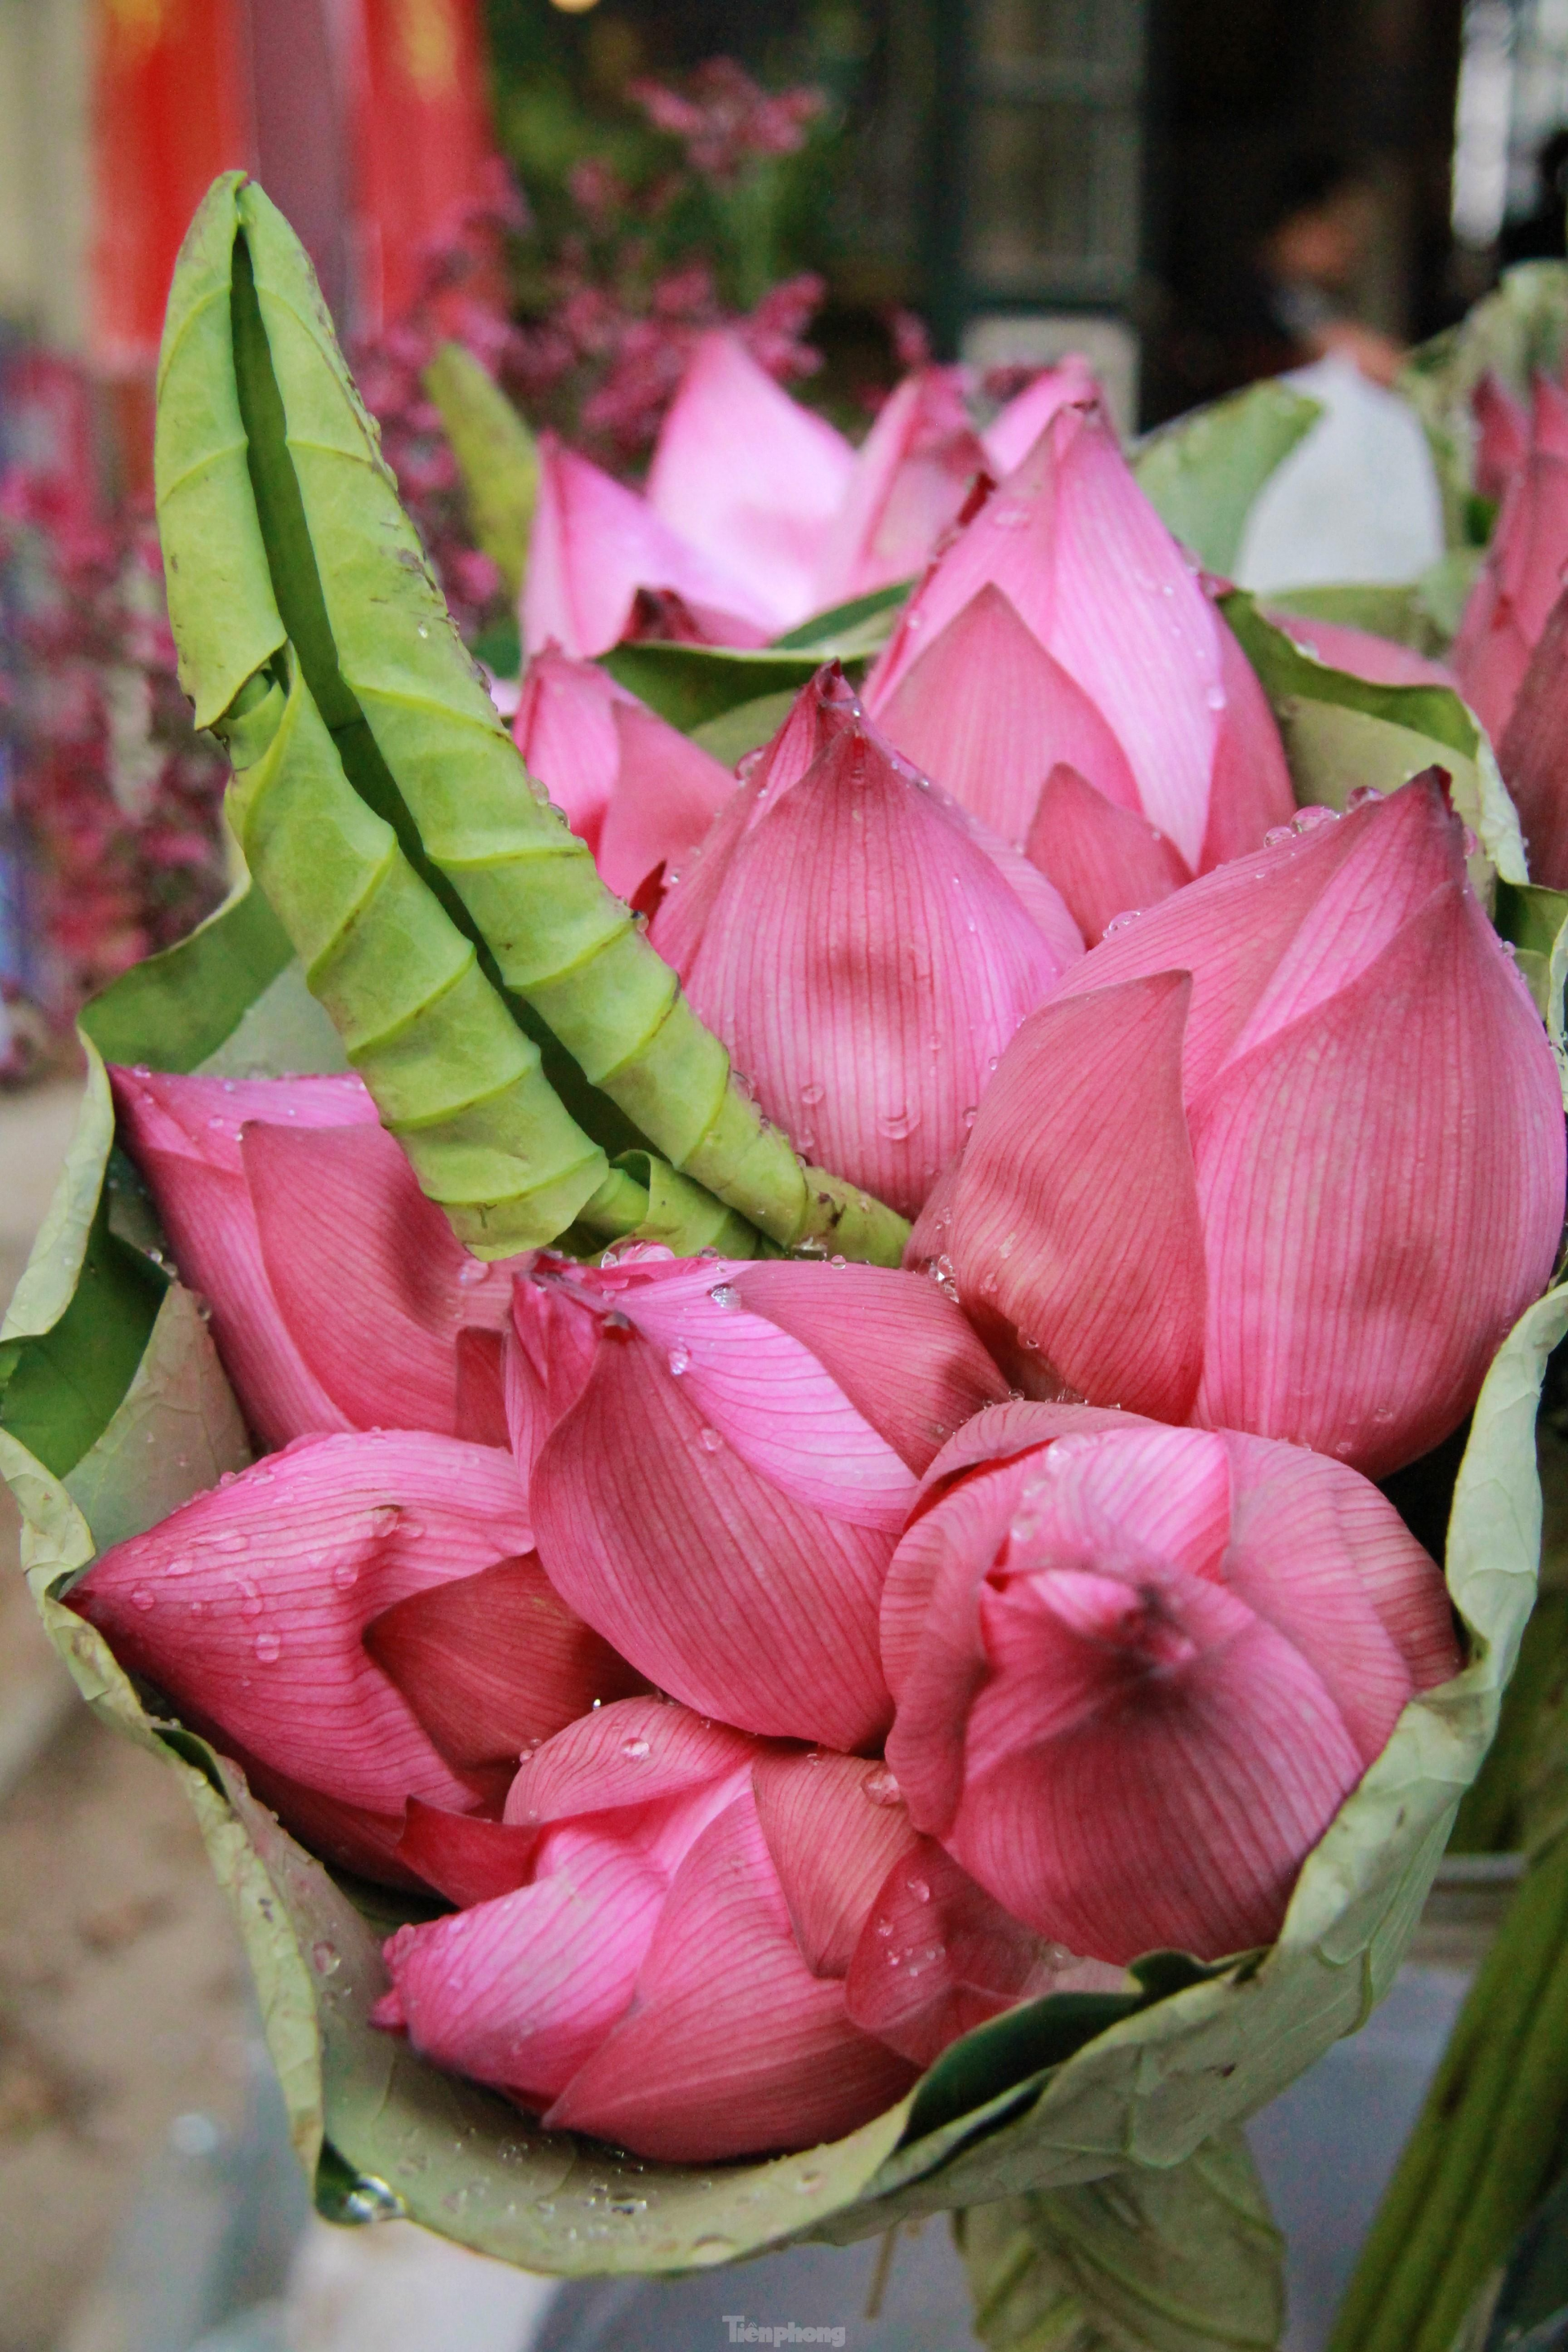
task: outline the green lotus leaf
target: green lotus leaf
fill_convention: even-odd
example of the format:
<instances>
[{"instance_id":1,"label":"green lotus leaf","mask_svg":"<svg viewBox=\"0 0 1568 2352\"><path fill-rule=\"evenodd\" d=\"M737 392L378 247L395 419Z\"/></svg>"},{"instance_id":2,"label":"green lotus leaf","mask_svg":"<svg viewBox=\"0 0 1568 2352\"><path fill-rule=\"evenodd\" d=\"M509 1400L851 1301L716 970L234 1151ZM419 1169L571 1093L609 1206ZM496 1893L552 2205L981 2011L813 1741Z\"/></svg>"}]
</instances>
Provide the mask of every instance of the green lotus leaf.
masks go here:
<instances>
[{"instance_id":1,"label":"green lotus leaf","mask_svg":"<svg viewBox=\"0 0 1568 2352\"><path fill-rule=\"evenodd\" d=\"M1568 341L1568 265L1559 259L1523 263L1505 272L1500 286L1469 310L1463 320L1431 338L1408 355L1396 386L1420 415L1434 456L1443 496L1446 531L1451 549L1464 548L1486 538L1490 518L1479 517L1474 494L1472 394L1489 368L1521 399L1527 399L1534 373L1559 373Z\"/></svg>"},{"instance_id":2,"label":"green lotus leaf","mask_svg":"<svg viewBox=\"0 0 1568 2352\"><path fill-rule=\"evenodd\" d=\"M180 1286L113 1234L106 1204L113 1140L109 1093L89 1039L92 1075L75 1145L6 1329L13 1367L0 1399L0 1464L25 1520L25 1565L50 1635L97 1711L179 1771L245 1938L300 2158L312 2168L321 2209L344 2221L405 2211L438 2232L534 2269L563 2273L686 2269L807 2235L848 2242L910 2215L1065 2189L1142 2167L1165 2176L1271 2097L1367 2013L1390 1985L1463 1790L1477 1773L1533 1595L1542 1517L1532 1429L1544 1357L1568 1326L1568 1287L1533 1307L1499 1353L1478 1406L1452 1507L1447 1575L1471 1641L1464 1673L1408 1706L1391 1740L1305 1864L1278 1944L1209 1968L1172 1955L1141 1963L1123 1995L1050 1997L996 2019L947 2051L909 2099L839 2143L788 2158L700 2169L647 2164L531 2127L504 2101L439 2073L367 2023L382 1979L378 1944L402 1915L385 1894L331 1877L250 1797L237 1770L201 1739L148 1711L94 1631L60 1604L67 1585L105 1545L148 1525L246 1459L244 1432L200 1314ZM257 939L243 896L191 940L127 975L87 1016L118 1055L161 1067L291 1068L304 988L295 969L252 951L249 1003L238 981L218 1004L210 972L220 940ZM125 1261L123 1283L95 1273L106 1234Z\"/></svg>"},{"instance_id":3,"label":"green lotus leaf","mask_svg":"<svg viewBox=\"0 0 1568 2352\"><path fill-rule=\"evenodd\" d=\"M422 373L425 390L438 411L462 480L471 527L479 547L496 563L510 598L516 600L524 578L537 497L539 468L537 447L529 426L506 394L466 349L450 341L440 345Z\"/></svg>"},{"instance_id":4,"label":"green lotus leaf","mask_svg":"<svg viewBox=\"0 0 1568 2352\"><path fill-rule=\"evenodd\" d=\"M1447 641L1426 606L1420 584L1350 583L1267 591L1266 603L1271 613L1300 615L1357 628L1405 646L1422 655L1431 655Z\"/></svg>"},{"instance_id":5,"label":"green lotus leaf","mask_svg":"<svg viewBox=\"0 0 1568 2352\"><path fill-rule=\"evenodd\" d=\"M632 642L616 646L600 656L600 664L616 681L682 731L689 733L761 698L796 694L832 652L791 652L770 647L744 650L660 642Z\"/></svg>"},{"instance_id":6,"label":"green lotus leaf","mask_svg":"<svg viewBox=\"0 0 1568 2352\"><path fill-rule=\"evenodd\" d=\"M618 1148L646 1145L775 1242L897 1264L908 1225L854 1185L799 1162L787 1136L765 1121L626 906L604 887L588 850L531 782L454 626L342 354L307 256L286 221L254 183L233 172L213 183L182 251L160 365L155 473L173 625L199 716L225 734L242 778L234 802L266 891L387 1120L416 1158L419 1178L471 1246L497 1255L560 1233L592 1202L610 1140L596 1119L576 1121L537 1024L595 1102L605 1097L628 1128ZM462 1052L437 1051L437 1024L447 1015ZM232 527L238 553L217 560L214 547ZM207 606L233 592L220 629ZM772 657L809 675L810 656ZM410 994L388 1003L400 976Z\"/></svg>"},{"instance_id":7,"label":"green lotus leaf","mask_svg":"<svg viewBox=\"0 0 1568 2352\"><path fill-rule=\"evenodd\" d=\"M1245 2139L1234 2127L1208 2141L1184 2164L1163 2173L1122 2174L1102 2182L1002 2200L960 2215L956 2231L973 2293L975 2333L994 2352L1274 2352L1285 2320L1283 2248Z\"/></svg>"},{"instance_id":8,"label":"green lotus leaf","mask_svg":"<svg viewBox=\"0 0 1568 2352\"><path fill-rule=\"evenodd\" d=\"M1263 687L1280 729L1298 803L1343 809L1352 791L1367 786L1390 792L1435 762L1449 772L1455 807L1472 829L1497 876L1522 885L1529 877L1519 824L1484 730L1456 691L1439 685L1394 686L1375 684L1325 664L1264 615L1256 598L1235 591L1221 600L1221 608Z\"/></svg>"},{"instance_id":9,"label":"green lotus leaf","mask_svg":"<svg viewBox=\"0 0 1568 2352\"><path fill-rule=\"evenodd\" d=\"M1209 570L1227 574L1235 565L1248 515L1263 486L1322 414L1321 404L1279 382L1267 380L1183 416L1148 435L1132 454L1132 467L1139 484L1170 530Z\"/></svg>"}]
</instances>

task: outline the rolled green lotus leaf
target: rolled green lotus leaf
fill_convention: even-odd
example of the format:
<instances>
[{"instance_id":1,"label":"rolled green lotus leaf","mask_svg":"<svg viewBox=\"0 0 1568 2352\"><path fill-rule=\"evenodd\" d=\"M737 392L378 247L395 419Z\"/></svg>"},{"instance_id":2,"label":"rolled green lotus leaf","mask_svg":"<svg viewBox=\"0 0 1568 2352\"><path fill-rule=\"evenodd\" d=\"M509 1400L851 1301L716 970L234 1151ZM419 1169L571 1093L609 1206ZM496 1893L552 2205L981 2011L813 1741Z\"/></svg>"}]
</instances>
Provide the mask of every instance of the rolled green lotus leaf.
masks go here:
<instances>
[{"instance_id":1,"label":"rolled green lotus leaf","mask_svg":"<svg viewBox=\"0 0 1568 2352\"><path fill-rule=\"evenodd\" d=\"M308 985L331 1016L384 1123L403 1144L424 1190L444 1208L460 1239L485 1256L548 1244L592 1201L610 1177L605 1156L564 1110L542 1073L539 1050L522 1033L480 968L475 945L458 930L403 855L392 828L355 794L299 667L285 651L288 688L263 674L252 678L217 724L236 766L227 814L252 871L300 955Z\"/></svg>"},{"instance_id":2,"label":"rolled green lotus leaf","mask_svg":"<svg viewBox=\"0 0 1568 2352\"><path fill-rule=\"evenodd\" d=\"M463 484L470 522L479 548L495 562L510 598L519 595L526 568L538 488L538 455L532 433L511 402L468 351L450 341L440 345L423 373L424 388L439 412Z\"/></svg>"},{"instance_id":3,"label":"rolled green lotus leaf","mask_svg":"<svg viewBox=\"0 0 1568 2352\"><path fill-rule=\"evenodd\" d=\"M274 205L240 174L216 182L192 231L161 373L160 497L176 635L185 629L189 687L209 724L288 636L354 792L395 831L408 860L582 1070L670 1165L780 1244L897 1263L908 1233L902 1221L854 1188L800 1163L785 1134L769 1126L732 1078L726 1049L698 1020L626 906L603 887L589 854L531 782L454 627L340 352L307 256ZM214 539L241 499L234 457L236 420L247 446L254 513L238 534L238 609L221 631L192 617ZM226 266L232 333L226 348L213 327ZM193 675L203 661L221 669L223 699ZM209 512L198 494L208 480L221 496Z\"/></svg>"}]
</instances>

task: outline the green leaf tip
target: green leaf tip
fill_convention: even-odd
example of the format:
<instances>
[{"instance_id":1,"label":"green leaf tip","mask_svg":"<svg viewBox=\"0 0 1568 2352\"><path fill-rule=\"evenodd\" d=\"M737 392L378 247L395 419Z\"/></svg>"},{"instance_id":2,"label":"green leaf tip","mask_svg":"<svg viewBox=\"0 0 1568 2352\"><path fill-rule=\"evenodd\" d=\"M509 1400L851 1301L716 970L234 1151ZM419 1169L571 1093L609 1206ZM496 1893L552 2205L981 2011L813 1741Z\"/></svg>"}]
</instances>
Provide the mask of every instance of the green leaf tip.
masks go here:
<instances>
[{"instance_id":1,"label":"green leaf tip","mask_svg":"<svg viewBox=\"0 0 1568 2352\"><path fill-rule=\"evenodd\" d=\"M537 497L539 465L533 435L511 402L466 349L450 341L440 345L423 373L424 388L439 413L462 480L470 522L479 546L496 564L510 599L516 601L526 569Z\"/></svg>"},{"instance_id":2,"label":"green leaf tip","mask_svg":"<svg viewBox=\"0 0 1568 2352\"><path fill-rule=\"evenodd\" d=\"M413 919L433 956L437 908L475 952L478 967L462 983L463 1041L495 1079L502 1044L493 1009L517 1025L536 1015L600 1101L677 1172L774 1243L898 1263L908 1232L902 1219L836 1178L806 1168L735 1084L724 1047L696 1017L626 907L602 885L589 853L531 781L450 617L342 358L308 257L280 214L254 183L230 173L209 192L181 257L161 376L160 513L181 585L172 611L192 692L239 757L259 766L283 721L269 697L312 714L288 721L292 785L268 771L267 870L257 875L302 953L313 985L323 972L310 911L310 776L333 803L342 846L352 830L339 780L394 836L404 861L375 891L374 920ZM391 1037L362 1026L379 1018L401 934L342 945L355 1005L338 988L329 1006L391 1126L472 1247L514 1247L516 1189L482 1200L488 1152L555 1171L529 1187L541 1217L560 1178L561 1233L607 1177L584 1153L566 1183L564 1113L552 1108L550 1082L529 1066L527 1108L549 1131L528 1155L514 1118L502 1142L479 1097L458 1139L448 1129L460 1107L444 1100L429 1129L413 1107L447 1081L417 1065L436 1036L405 995L405 1063L393 1074ZM232 523L245 559L245 602L223 634L208 627L203 600L216 594L213 539ZM191 417L221 417L221 431L192 434ZM445 941L448 986L459 985L450 939ZM481 1018L481 981L498 1001Z\"/></svg>"}]
</instances>

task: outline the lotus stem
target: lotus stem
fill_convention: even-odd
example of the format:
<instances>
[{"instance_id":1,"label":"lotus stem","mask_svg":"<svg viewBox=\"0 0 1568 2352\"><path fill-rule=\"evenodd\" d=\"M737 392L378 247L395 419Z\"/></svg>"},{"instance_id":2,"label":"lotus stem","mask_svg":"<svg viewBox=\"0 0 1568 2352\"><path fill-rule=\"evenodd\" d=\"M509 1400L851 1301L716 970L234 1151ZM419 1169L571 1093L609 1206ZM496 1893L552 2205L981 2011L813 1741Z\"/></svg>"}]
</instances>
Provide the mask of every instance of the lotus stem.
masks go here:
<instances>
[{"instance_id":1,"label":"lotus stem","mask_svg":"<svg viewBox=\"0 0 1568 2352\"><path fill-rule=\"evenodd\" d=\"M1385 2195L1336 2321L1329 2352L1447 2352L1460 2316L1534 2200L1568 2104L1568 1839L1556 1843L1524 1878L1459 2015L1436 2076Z\"/></svg>"}]
</instances>

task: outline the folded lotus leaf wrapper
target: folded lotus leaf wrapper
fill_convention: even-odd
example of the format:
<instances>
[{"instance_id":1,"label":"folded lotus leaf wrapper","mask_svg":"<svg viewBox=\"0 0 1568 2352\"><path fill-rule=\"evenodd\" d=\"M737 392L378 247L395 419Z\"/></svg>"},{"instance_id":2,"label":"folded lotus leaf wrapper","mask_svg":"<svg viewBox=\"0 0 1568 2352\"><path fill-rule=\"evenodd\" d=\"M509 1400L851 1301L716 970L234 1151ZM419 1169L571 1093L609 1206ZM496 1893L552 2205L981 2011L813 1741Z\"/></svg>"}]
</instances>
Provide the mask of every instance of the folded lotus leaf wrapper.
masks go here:
<instances>
[{"instance_id":1,"label":"folded lotus leaf wrapper","mask_svg":"<svg viewBox=\"0 0 1568 2352\"><path fill-rule=\"evenodd\" d=\"M107 1546L149 1526L249 1458L245 1429L196 1302L163 1267L152 1211L115 1139L102 1059L238 1076L341 1066L341 1052L262 900L245 889L193 937L119 981L84 1016L90 1074L79 1126L58 1191L0 1339L0 1465L25 1519L24 1565L49 1635L98 1715L180 1774L245 1942L297 2149L325 2213L346 2221L397 2213L491 2255L544 2273L655 2272L713 2263L802 2236L849 2242L906 2216L1090 2180L1122 2167L1178 2165L1209 2136L1259 2108L1365 2016L1390 1987L1462 1795L1481 1761L1533 1596L1542 1522L1533 1428L1544 1359L1568 1326L1568 1286L1528 1311L1490 1369L1458 1481L1447 1547L1448 1586L1469 1634L1470 1663L1457 1678L1409 1704L1389 1744L1306 1862L1278 1944L1211 1968L1169 1954L1142 1964L1136 1993L1054 1996L1016 2009L956 2042L900 2105L841 2141L796 2155L699 2169L646 2162L537 2127L500 2097L437 2070L367 2020L384 1981L379 1945L403 1914L395 1896L332 1877L250 1796L241 1772L205 1741L148 1711L97 1632L60 1604L72 1580Z\"/></svg>"}]
</instances>

